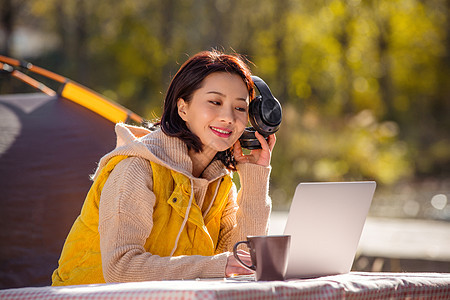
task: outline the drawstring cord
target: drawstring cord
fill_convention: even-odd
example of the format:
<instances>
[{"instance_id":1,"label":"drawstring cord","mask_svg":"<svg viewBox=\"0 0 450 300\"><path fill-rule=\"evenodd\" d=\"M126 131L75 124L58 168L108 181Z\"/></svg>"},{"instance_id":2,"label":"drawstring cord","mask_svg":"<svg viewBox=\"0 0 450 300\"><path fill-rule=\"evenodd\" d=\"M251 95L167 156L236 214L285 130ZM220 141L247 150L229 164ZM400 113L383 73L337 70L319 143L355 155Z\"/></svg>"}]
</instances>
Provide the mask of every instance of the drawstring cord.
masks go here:
<instances>
[{"instance_id":1,"label":"drawstring cord","mask_svg":"<svg viewBox=\"0 0 450 300\"><path fill-rule=\"evenodd\" d=\"M209 205L207 209L203 214L203 218L205 218L212 207L212 206L215 201L216 196L217 196L220 185L220 181L219 179L215 190L215 192L213 198L211 200Z\"/></svg>"},{"instance_id":2,"label":"drawstring cord","mask_svg":"<svg viewBox=\"0 0 450 300\"><path fill-rule=\"evenodd\" d=\"M191 193L187 209L186 210L185 216L182 224L175 241L175 244L170 254L170 257L172 257L177 248L179 239L182 232L188 219L189 214L191 206L193 201L194 193L193 187L193 183L192 179L190 179L191 191Z\"/></svg>"},{"instance_id":3,"label":"drawstring cord","mask_svg":"<svg viewBox=\"0 0 450 300\"><path fill-rule=\"evenodd\" d=\"M172 257L177 248L179 239L187 221L192 204L194 195L193 183L192 179L190 179L191 187L191 193L187 209L184 217L183 222L176 238L174 247L173 248L170 254L170 257ZM217 184L213 198L211 200L209 205L207 209L203 215L203 219L205 217L210 210L212 206L215 201L216 196L217 196L220 185L220 179Z\"/></svg>"}]
</instances>

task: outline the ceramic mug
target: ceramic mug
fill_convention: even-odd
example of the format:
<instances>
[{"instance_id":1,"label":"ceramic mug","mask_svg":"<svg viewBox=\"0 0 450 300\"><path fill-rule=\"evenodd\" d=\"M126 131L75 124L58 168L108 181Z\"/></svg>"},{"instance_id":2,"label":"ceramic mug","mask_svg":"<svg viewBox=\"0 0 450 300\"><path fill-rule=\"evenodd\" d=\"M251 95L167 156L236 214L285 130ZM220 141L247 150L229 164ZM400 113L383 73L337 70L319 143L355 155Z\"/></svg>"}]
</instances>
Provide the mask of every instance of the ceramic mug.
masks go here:
<instances>
[{"instance_id":1,"label":"ceramic mug","mask_svg":"<svg viewBox=\"0 0 450 300\"><path fill-rule=\"evenodd\" d=\"M233 253L238 262L247 269L255 271L257 281L261 281L284 280L287 268L290 243L291 235L273 235L269 236L248 236L246 241L241 241L236 243L233 248ZM237 249L240 244L244 244L249 248L249 252L251 257L252 265L250 266L241 261L237 253Z\"/></svg>"}]
</instances>

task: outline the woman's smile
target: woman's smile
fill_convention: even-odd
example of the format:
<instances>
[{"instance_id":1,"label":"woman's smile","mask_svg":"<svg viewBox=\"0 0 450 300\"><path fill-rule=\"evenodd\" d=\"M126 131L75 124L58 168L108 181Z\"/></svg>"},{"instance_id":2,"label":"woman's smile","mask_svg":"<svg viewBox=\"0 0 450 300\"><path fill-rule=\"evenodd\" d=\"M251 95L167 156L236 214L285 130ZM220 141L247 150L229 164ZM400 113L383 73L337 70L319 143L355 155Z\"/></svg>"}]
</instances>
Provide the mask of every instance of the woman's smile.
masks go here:
<instances>
[{"instance_id":1,"label":"woman's smile","mask_svg":"<svg viewBox=\"0 0 450 300\"><path fill-rule=\"evenodd\" d=\"M217 127L210 126L211 129L213 133L220 137L227 138L231 136L232 132L233 131Z\"/></svg>"},{"instance_id":2,"label":"woman's smile","mask_svg":"<svg viewBox=\"0 0 450 300\"><path fill-rule=\"evenodd\" d=\"M180 117L185 121L187 128L200 139L203 145L203 151L215 155L214 152L223 151L232 147L239 138L246 126L248 121L248 112L249 94L246 86L241 77L238 75L225 72L217 72L209 75L204 79L199 89L194 92L190 101L180 98L178 102L178 109Z\"/></svg>"}]
</instances>

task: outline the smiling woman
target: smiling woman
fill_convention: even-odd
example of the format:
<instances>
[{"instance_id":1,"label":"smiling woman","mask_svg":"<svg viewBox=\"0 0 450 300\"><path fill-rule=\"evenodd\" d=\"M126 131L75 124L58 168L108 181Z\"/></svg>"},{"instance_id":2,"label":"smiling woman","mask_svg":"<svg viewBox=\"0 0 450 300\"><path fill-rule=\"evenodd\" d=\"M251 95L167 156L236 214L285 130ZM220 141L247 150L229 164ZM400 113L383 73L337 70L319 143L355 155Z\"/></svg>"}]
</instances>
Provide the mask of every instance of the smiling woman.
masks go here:
<instances>
[{"instance_id":1,"label":"smiling woman","mask_svg":"<svg viewBox=\"0 0 450 300\"><path fill-rule=\"evenodd\" d=\"M189 130L191 132L199 138L202 144L202 151L191 150L190 155L198 169L193 175L200 175L199 171L203 171L204 167L211 162L217 152L225 151L233 146L233 145L242 134L248 122L248 91L242 80L238 75L222 72L217 72L207 76L204 80L202 86L194 92L189 103L180 97L177 102L178 112Z\"/></svg>"},{"instance_id":2,"label":"smiling woman","mask_svg":"<svg viewBox=\"0 0 450 300\"><path fill-rule=\"evenodd\" d=\"M53 285L63 285L172 279L186 279L230 276L234 274L250 274L248 270L239 265L231 252L234 244L250 235L267 235L271 203L268 193L271 154L275 143L274 135L265 140L261 135L255 134L262 146L244 156L238 140L248 121L248 105L254 94L250 70L238 55L228 55L215 51L206 51L195 55L182 65L169 86L164 103L164 111L160 122L156 123L153 131L143 127L136 127L120 124L116 126L117 148L100 159L98 168L93 177L94 182L87 196L80 215L75 222L66 240L57 269L53 274ZM238 193L232 179L231 170L239 172L241 188ZM251 262L249 254L241 250L242 259L247 263Z\"/></svg>"},{"instance_id":3,"label":"smiling woman","mask_svg":"<svg viewBox=\"0 0 450 300\"><path fill-rule=\"evenodd\" d=\"M240 94L236 96L243 99L247 102L245 108L247 111L248 101L254 98L255 93L250 71L248 67L239 56L226 55L216 51L206 51L197 54L185 62L174 77L169 87L164 104L164 111L160 123L162 131L170 136L178 137L184 141L190 150L192 149L196 152L201 151L203 146L201 140L187 128L187 124L181 117L178 106L181 98L185 103L189 103L196 91L205 85L205 79L210 75L216 75L222 73L226 73L235 77L240 77L241 82L234 82L241 90ZM226 95L232 91L223 86L220 90L209 89L205 92L211 92L209 101L220 103L219 94ZM230 151L226 151L219 156L226 166L232 169L236 168ZM242 91L241 83L245 84L246 92ZM219 84L214 80L207 80L212 84ZM216 98L212 97L216 94Z\"/></svg>"}]
</instances>

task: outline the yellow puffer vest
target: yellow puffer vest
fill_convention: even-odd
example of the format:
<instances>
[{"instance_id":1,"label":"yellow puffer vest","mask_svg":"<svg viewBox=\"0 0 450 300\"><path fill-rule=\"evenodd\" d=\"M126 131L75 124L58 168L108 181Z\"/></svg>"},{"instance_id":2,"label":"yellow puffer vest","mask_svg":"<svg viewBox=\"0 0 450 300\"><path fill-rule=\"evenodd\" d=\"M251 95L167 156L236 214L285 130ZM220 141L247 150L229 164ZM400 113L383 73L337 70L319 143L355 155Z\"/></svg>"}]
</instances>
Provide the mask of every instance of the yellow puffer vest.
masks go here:
<instances>
[{"instance_id":1,"label":"yellow puffer vest","mask_svg":"<svg viewBox=\"0 0 450 300\"><path fill-rule=\"evenodd\" d=\"M231 176L225 176L210 184L205 196L204 207L209 207L210 202L214 201L207 214L203 217L201 208L197 205L195 199L192 200L187 221L183 228L183 223L191 195L191 182L189 178L182 174L151 162L153 173L153 189L156 199L153 216L153 228L144 246L147 251L155 255L164 256L169 256L175 246L177 237L182 228L174 255L199 255L210 256L215 254L219 235L221 217L227 202L227 197L232 185ZM115 156L103 167L88 193L80 214L73 225L65 242L59 262L59 266L52 275L52 285L68 285L104 283L100 249L100 239L98 230L99 212L99 202L102 189L109 175L116 165L128 156ZM215 201L211 198L216 194Z\"/></svg>"}]
</instances>

